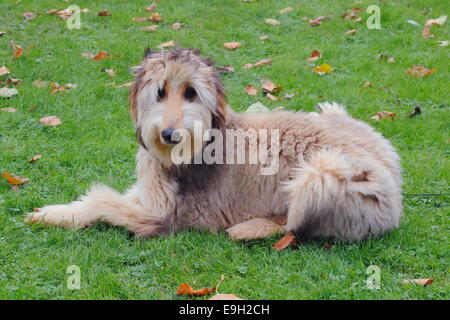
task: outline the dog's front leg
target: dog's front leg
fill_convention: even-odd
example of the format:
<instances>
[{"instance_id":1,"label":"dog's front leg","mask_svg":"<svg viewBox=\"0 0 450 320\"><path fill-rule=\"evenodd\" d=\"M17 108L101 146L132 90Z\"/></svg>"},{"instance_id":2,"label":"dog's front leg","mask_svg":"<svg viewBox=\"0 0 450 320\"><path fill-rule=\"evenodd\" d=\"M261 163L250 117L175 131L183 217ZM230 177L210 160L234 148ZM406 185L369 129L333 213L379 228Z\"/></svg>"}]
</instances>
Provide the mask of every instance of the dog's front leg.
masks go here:
<instances>
[{"instance_id":1,"label":"dog's front leg","mask_svg":"<svg viewBox=\"0 0 450 320\"><path fill-rule=\"evenodd\" d=\"M279 232L283 232L285 231L282 226L270 220L262 218L256 218L237 224L225 230L233 240L247 240L264 238L268 237L274 233Z\"/></svg>"}]
</instances>

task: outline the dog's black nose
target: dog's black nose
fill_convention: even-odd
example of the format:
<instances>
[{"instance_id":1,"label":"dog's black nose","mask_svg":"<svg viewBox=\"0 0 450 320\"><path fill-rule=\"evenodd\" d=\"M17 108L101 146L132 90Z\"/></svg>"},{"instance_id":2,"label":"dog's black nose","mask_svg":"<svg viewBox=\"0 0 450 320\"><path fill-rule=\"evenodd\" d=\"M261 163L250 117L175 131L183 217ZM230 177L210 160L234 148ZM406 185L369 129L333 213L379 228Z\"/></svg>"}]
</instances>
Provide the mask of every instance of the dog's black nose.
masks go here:
<instances>
[{"instance_id":1,"label":"dog's black nose","mask_svg":"<svg viewBox=\"0 0 450 320\"><path fill-rule=\"evenodd\" d=\"M177 131L173 128L170 127L165 129L161 132L161 136L166 143L171 144L177 144L179 141L179 135Z\"/></svg>"}]
</instances>

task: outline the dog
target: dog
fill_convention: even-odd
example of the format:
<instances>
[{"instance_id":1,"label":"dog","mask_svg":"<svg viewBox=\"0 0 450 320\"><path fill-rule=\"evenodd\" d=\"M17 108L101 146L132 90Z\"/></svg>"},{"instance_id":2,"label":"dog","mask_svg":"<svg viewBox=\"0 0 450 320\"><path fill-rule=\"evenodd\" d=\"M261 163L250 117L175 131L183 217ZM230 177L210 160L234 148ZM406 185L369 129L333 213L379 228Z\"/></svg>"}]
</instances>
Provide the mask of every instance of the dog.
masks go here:
<instances>
[{"instance_id":1,"label":"dog","mask_svg":"<svg viewBox=\"0 0 450 320\"><path fill-rule=\"evenodd\" d=\"M200 56L198 51L182 48L155 52L147 50L141 65L132 69L136 77L130 92L130 109L139 147L136 159L137 183L122 195L106 186L95 186L77 201L62 205L48 205L27 215L26 222L70 228L86 228L99 221L126 228L138 237L156 237L178 232L187 228L204 229L214 232L224 230L233 239L247 240L268 237L277 232L293 232L302 238L328 237L356 241L376 236L398 227L402 212L402 181L399 157L389 141L367 124L350 117L343 106L336 103L319 103L320 113L311 113L287 111L250 113L235 113L228 105L218 72L211 61ZM194 163L193 159L220 140L224 140L225 147L210 153L214 158L236 152L236 156L250 151L250 142L236 146L227 135L222 139L217 138L229 130L236 130L242 134L249 131L270 133L252 140L264 155L255 163L221 163L202 159ZM274 172L263 173L261 169L275 159ZM185 148L176 162L173 152L181 147ZM278 148L267 147L264 142L273 139ZM195 134L195 124L201 124L200 134Z\"/></svg>"}]
</instances>

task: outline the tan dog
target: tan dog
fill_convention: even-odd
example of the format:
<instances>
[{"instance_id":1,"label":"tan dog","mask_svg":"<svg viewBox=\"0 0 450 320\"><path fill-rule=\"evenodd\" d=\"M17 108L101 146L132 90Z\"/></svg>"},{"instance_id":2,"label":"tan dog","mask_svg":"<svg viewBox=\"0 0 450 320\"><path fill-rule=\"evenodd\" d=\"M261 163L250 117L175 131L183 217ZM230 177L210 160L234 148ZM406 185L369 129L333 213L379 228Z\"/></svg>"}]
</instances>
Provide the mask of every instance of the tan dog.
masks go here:
<instances>
[{"instance_id":1,"label":"tan dog","mask_svg":"<svg viewBox=\"0 0 450 320\"><path fill-rule=\"evenodd\" d=\"M75 228L86 228L99 220L125 227L140 237L152 237L182 230L187 227L201 228L213 231L226 230L234 239L249 239L265 237L276 231L295 231L301 237L337 237L350 240L359 240L398 227L402 212L401 173L398 156L388 141L366 124L349 117L342 106L332 103L321 104L321 114L283 111L249 114L237 114L227 107L223 88L217 71L211 62L200 57L196 51L180 48L159 52L147 52L141 66L135 68L136 80L130 94L131 110L140 147L137 157L137 182L124 196L104 186L95 186L88 194L69 204L45 206L38 212L29 213L27 222ZM223 163L209 163L203 159L197 165L191 160L222 139L217 133L228 133L232 128L243 134L250 132L270 132L265 135L258 135L253 142L260 152L258 162L237 164ZM210 153L213 157L226 156L235 151L238 156L251 150L250 142L239 146L233 145L234 139L226 135L223 139L225 146ZM264 175L261 169L273 162L277 171ZM186 146L179 162L174 161L174 150ZM200 134L195 134L195 123L201 123ZM277 143L270 147L265 144L269 139ZM209 133L214 131L214 140Z\"/></svg>"}]
</instances>

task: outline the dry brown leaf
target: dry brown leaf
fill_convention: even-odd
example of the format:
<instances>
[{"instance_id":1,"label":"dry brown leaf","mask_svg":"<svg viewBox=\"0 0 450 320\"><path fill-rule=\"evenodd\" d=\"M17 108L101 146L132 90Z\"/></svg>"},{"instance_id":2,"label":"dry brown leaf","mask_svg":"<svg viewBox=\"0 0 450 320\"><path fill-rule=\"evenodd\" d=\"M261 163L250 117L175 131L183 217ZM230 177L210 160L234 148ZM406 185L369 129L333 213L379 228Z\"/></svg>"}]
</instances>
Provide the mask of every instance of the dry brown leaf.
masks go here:
<instances>
[{"instance_id":1,"label":"dry brown leaf","mask_svg":"<svg viewBox=\"0 0 450 320\"><path fill-rule=\"evenodd\" d=\"M277 19L268 18L266 20L265 18L265 23L270 25L273 26L277 26L281 24L280 21L276 20Z\"/></svg>"},{"instance_id":2,"label":"dry brown leaf","mask_svg":"<svg viewBox=\"0 0 450 320\"><path fill-rule=\"evenodd\" d=\"M254 67L258 67L264 65L271 64L273 61L270 59L263 59L265 60L261 60L253 64L246 64L242 67L245 69L253 68Z\"/></svg>"},{"instance_id":3,"label":"dry brown leaf","mask_svg":"<svg viewBox=\"0 0 450 320\"><path fill-rule=\"evenodd\" d=\"M265 81L262 85L262 89L268 92L272 92L271 93L275 92L279 92L282 88L283 87L278 86L274 83L271 81Z\"/></svg>"},{"instance_id":4,"label":"dry brown leaf","mask_svg":"<svg viewBox=\"0 0 450 320\"><path fill-rule=\"evenodd\" d=\"M220 66L216 68L219 72L224 73L234 73L235 71L233 66L229 65L225 66Z\"/></svg>"},{"instance_id":5,"label":"dry brown leaf","mask_svg":"<svg viewBox=\"0 0 450 320\"><path fill-rule=\"evenodd\" d=\"M182 295L197 296L208 295L215 292L216 290L216 288L208 288L193 290L193 289L188 283L184 283L179 286L179 287L176 294L178 295Z\"/></svg>"},{"instance_id":6,"label":"dry brown leaf","mask_svg":"<svg viewBox=\"0 0 450 320\"><path fill-rule=\"evenodd\" d=\"M50 82L46 81L39 79L38 79L34 81L33 80L32 84L34 87L41 88L47 87L50 84L48 83Z\"/></svg>"},{"instance_id":7,"label":"dry brown leaf","mask_svg":"<svg viewBox=\"0 0 450 320\"><path fill-rule=\"evenodd\" d=\"M276 243L275 242L274 248L275 250L280 251L285 249L290 246L291 247L295 247L297 246L295 234L291 232L290 232L287 234Z\"/></svg>"},{"instance_id":8,"label":"dry brown leaf","mask_svg":"<svg viewBox=\"0 0 450 320\"><path fill-rule=\"evenodd\" d=\"M267 98L272 101L279 101L280 99L280 98L275 96L270 93L267 93L266 98Z\"/></svg>"},{"instance_id":9,"label":"dry brown leaf","mask_svg":"<svg viewBox=\"0 0 450 320\"><path fill-rule=\"evenodd\" d=\"M418 284L422 286L426 286L432 283L434 279L428 278L424 279L407 279L403 280L403 283L414 283Z\"/></svg>"},{"instance_id":10,"label":"dry brown leaf","mask_svg":"<svg viewBox=\"0 0 450 320\"><path fill-rule=\"evenodd\" d=\"M156 9L157 5L156 1L154 1L150 6L144 9L146 11L152 11Z\"/></svg>"},{"instance_id":11,"label":"dry brown leaf","mask_svg":"<svg viewBox=\"0 0 450 320\"><path fill-rule=\"evenodd\" d=\"M162 21L163 19L159 13L152 13L150 17L149 18L150 21L157 22Z\"/></svg>"},{"instance_id":12,"label":"dry brown leaf","mask_svg":"<svg viewBox=\"0 0 450 320\"><path fill-rule=\"evenodd\" d=\"M269 36L262 36L258 38L261 40L264 41L271 39L270 38Z\"/></svg>"},{"instance_id":13,"label":"dry brown leaf","mask_svg":"<svg viewBox=\"0 0 450 320\"><path fill-rule=\"evenodd\" d=\"M118 88L127 87L131 87L133 84L133 82L129 82L122 84L118 86Z\"/></svg>"},{"instance_id":14,"label":"dry brown leaf","mask_svg":"<svg viewBox=\"0 0 450 320\"><path fill-rule=\"evenodd\" d=\"M12 60L16 60L22 56L23 52L23 48L20 46L13 43L15 42L11 42L11 44L13 55L11 57Z\"/></svg>"},{"instance_id":15,"label":"dry brown leaf","mask_svg":"<svg viewBox=\"0 0 450 320\"><path fill-rule=\"evenodd\" d=\"M250 84L245 87L245 91L248 95L255 96L257 93L258 91L259 90L252 85Z\"/></svg>"},{"instance_id":16,"label":"dry brown leaf","mask_svg":"<svg viewBox=\"0 0 450 320\"><path fill-rule=\"evenodd\" d=\"M12 107L7 107L3 108L0 108L0 111L8 112L12 113L16 112L16 109Z\"/></svg>"},{"instance_id":17,"label":"dry brown leaf","mask_svg":"<svg viewBox=\"0 0 450 320\"><path fill-rule=\"evenodd\" d=\"M310 58L307 59L307 61L312 62L320 58L321 56L320 52L317 50L313 50Z\"/></svg>"},{"instance_id":18,"label":"dry brown leaf","mask_svg":"<svg viewBox=\"0 0 450 320\"><path fill-rule=\"evenodd\" d=\"M149 19L145 17L133 17L132 20L137 22L141 22L148 21Z\"/></svg>"},{"instance_id":19,"label":"dry brown leaf","mask_svg":"<svg viewBox=\"0 0 450 320\"><path fill-rule=\"evenodd\" d=\"M370 119L378 121L382 119L392 118L396 118L397 117L396 113L391 112L387 111L379 111L381 112L377 112L374 116L373 115Z\"/></svg>"},{"instance_id":20,"label":"dry brown leaf","mask_svg":"<svg viewBox=\"0 0 450 320\"><path fill-rule=\"evenodd\" d=\"M59 10L57 9L53 9L46 11L46 14L50 15L54 15L59 13Z\"/></svg>"},{"instance_id":21,"label":"dry brown leaf","mask_svg":"<svg viewBox=\"0 0 450 320\"><path fill-rule=\"evenodd\" d=\"M163 49L166 47L171 47L175 46L174 41L173 40L169 41L158 46L156 47L162 50Z\"/></svg>"},{"instance_id":22,"label":"dry brown leaf","mask_svg":"<svg viewBox=\"0 0 450 320\"><path fill-rule=\"evenodd\" d=\"M35 18L36 18L36 14L33 12L25 12L24 11L23 16L26 20L31 20Z\"/></svg>"},{"instance_id":23,"label":"dry brown leaf","mask_svg":"<svg viewBox=\"0 0 450 320\"><path fill-rule=\"evenodd\" d=\"M29 182L29 179L22 176L11 176L11 175L8 171L4 171L2 175L3 178L11 185L19 185L24 184Z\"/></svg>"},{"instance_id":24,"label":"dry brown leaf","mask_svg":"<svg viewBox=\"0 0 450 320\"><path fill-rule=\"evenodd\" d=\"M40 123L43 125L48 126L57 126L61 124L62 124L62 122L58 117L54 116L48 116L40 119Z\"/></svg>"},{"instance_id":25,"label":"dry brown leaf","mask_svg":"<svg viewBox=\"0 0 450 320\"><path fill-rule=\"evenodd\" d=\"M29 163L33 163L35 162L43 156L41 154L37 154L33 156L29 161Z\"/></svg>"},{"instance_id":26,"label":"dry brown leaf","mask_svg":"<svg viewBox=\"0 0 450 320\"><path fill-rule=\"evenodd\" d=\"M310 25L313 26L318 26L322 24L323 23L319 20L315 19L310 19L309 22Z\"/></svg>"},{"instance_id":27,"label":"dry brown leaf","mask_svg":"<svg viewBox=\"0 0 450 320\"><path fill-rule=\"evenodd\" d=\"M342 18L346 20L352 20L356 22L357 22L361 21L361 17L359 17L356 13L355 15L354 11L352 12L347 12L342 15Z\"/></svg>"},{"instance_id":28,"label":"dry brown leaf","mask_svg":"<svg viewBox=\"0 0 450 320\"><path fill-rule=\"evenodd\" d=\"M282 9L278 11L280 14L286 13L292 11L293 9L292 7L289 7Z\"/></svg>"},{"instance_id":29,"label":"dry brown leaf","mask_svg":"<svg viewBox=\"0 0 450 320\"><path fill-rule=\"evenodd\" d=\"M434 38L434 35L431 34L430 27L429 25L425 25L422 33L422 37L425 38Z\"/></svg>"},{"instance_id":30,"label":"dry brown leaf","mask_svg":"<svg viewBox=\"0 0 450 320\"><path fill-rule=\"evenodd\" d=\"M242 45L241 44L240 42L230 42L228 43L224 43L224 48L229 50L233 50L238 48Z\"/></svg>"},{"instance_id":31,"label":"dry brown leaf","mask_svg":"<svg viewBox=\"0 0 450 320\"><path fill-rule=\"evenodd\" d=\"M343 34L351 35L355 35L357 32L357 30L356 29L352 29L347 31Z\"/></svg>"},{"instance_id":32,"label":"dry brown leaf","mask_svg":"<svg viewBox=\"0 0 450 320\"><path fill-rule=\"evenodd\" d=\"M104 51L100 51L97 55L92 58L92 60L97 61L102 60L107 58L111 58L111 56L108 52Z\"/></svg>"},{"instance_id":33,"label":"dry brown leaf","mask_svg":"<svg viewBox=\"0 0 450 320\"><path fill-rule=\"evenodd\" d=\"M171 26L171 28L175 30L179 30L181 27L181 23L176 22L178 23L173 23Z\"/></svg>"},{"instance_id":34,"label":"dry brown leaf","mask_svg":"<svg viewBox=\"0 0 450 320\"><path fill-rule=\"evenodd\" d=\"M407 70L406 74L411 76L418 77L425 77L436 71L435 69L430 69L426 68L422 65L416 65Z\"/></svg>"},{"instance_id":35,"label":"dry brown leaf","mask_svg":"<svg viewBox=\"0 0 450 320\"><path fill-rule=\"evenodd\" d=\"M368 88L373 87L373 83L369 82L365 82L362 87L364 88Z\"/></svg>"},{"instance_id":36,"label":"dry brown leaf","mask_svg":"<svg viewBox=\"0 0 450 320\"><path fill-rule=\"evenodd\" d=\"M98 12L98 16L109 16L113 15L108 11L105 10Z\"/></svg>"},{"instance_id":37,"label":"dry brown leaf","mask_svg":"<svg viewBox=\"0 0 450 320\"><path fill-rule=\"evenodd\" d=\"M151 26L146 26L141 28L141 30L149 32L156 32L158 27L158 25L149 25Z\"/></svg>"},{"instance_id":38,"label":"dry brown leaf","mask_svg":"<svg viewBox=\"0 0 450 320\"><path fill-rule=\"evenodd\" d=\"M440 16L439 18L435 19L430 19L426 21L425 25L429 26L434 25L442 26L446 22L447 16Z\"/></svg>"},{"instance_id":39,"label":"dry brown leaf","mask_svg":"<svg viewBox=\"0 0 450 320\"><path fill-rule=\"evenodd\" d=\"M240 298L233 294L217 294L207 300L245 300L241 298Z\"/></svg>"},{"instance_id":40,"label":"dry brown leaf","mask_svg":"<svg viewBox=\"0 0 450 320\"><path fill-rule=\"evenodd\" d=\"M322 64L319 66L314 67L313 71L320 75L324 75L333 71L333 69L330 65L325 63L326 64Z\"/></svg>"},{"instance_id":41,"label":"dry brown leaf","mask_svg":"<svg viewBox=\"0 0 450 320\"><path fill-rule=\"evenodd\" d=\"M0 67L0 77L7 74L10 74L10 71L7 67L3 66L4 67Z\"/></svg>"},{"instance_id":42,"label":"dry brown leaf","mask_svg":"<svg viewBox=\"0 0 450 320\"><path fill-rule=\"evenodd\" d=\"M21 83L23 81L20 79L12 78L8 78L6 82L6 85L9 86L15 86Z\"/></svg>"}]
</instances>

